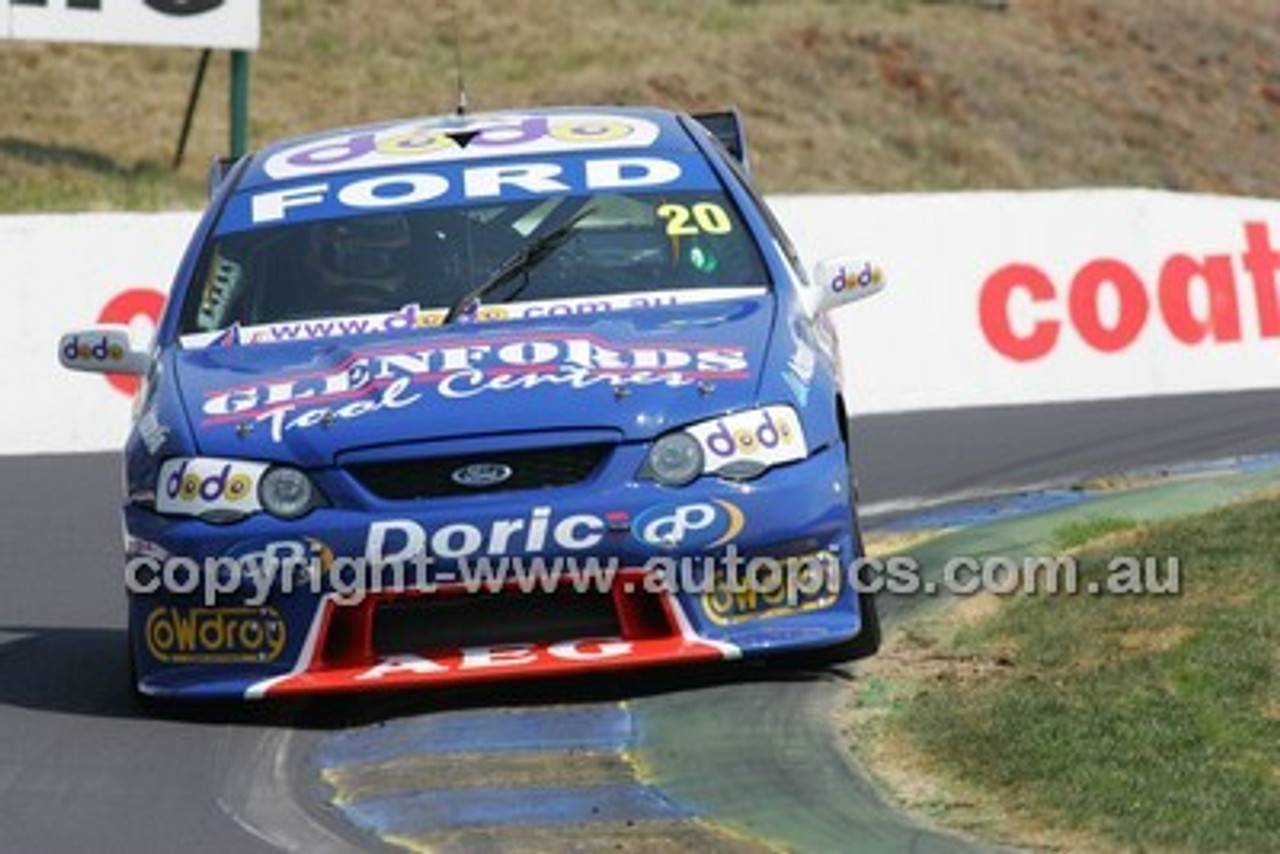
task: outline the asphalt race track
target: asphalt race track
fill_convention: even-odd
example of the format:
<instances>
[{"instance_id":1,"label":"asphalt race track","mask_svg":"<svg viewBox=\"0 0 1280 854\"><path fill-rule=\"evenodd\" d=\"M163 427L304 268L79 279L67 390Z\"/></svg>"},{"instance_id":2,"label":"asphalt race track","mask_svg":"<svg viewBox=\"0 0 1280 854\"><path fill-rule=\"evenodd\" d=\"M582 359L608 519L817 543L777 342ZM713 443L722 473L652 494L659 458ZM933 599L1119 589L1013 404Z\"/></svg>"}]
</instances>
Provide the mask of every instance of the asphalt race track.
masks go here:
<instances>
[{"instance_id":1,"label":"asphalt race track","mask_svg":"<svg viewBox=\"0 0 1280 854\"><path fill-rule=\"evenodd\" d=\"M326 805L313 768L298 767L294 758L343 738L350 725L398 721L428 712L506 707L535 710L543 703L631 700L650 751L669 749L662 727L693 705L726 704L735 710L737 755L755 758L705 774L704 789L746 779L795 792L791 820L810 823L815 847L830 839L876 839L883 850L956 850L956 844L911 826L879 806L873 791L828 743L823 714L842 677L768 671L666 676L606 685L542 686L432 697L402 695L365 702L215 709L178 719L145 717L133 709L127 695L118 519L119 475L116 455L0 459L0 852L305 851L377 850L381 842L344 821ZM941 497L1047 484L1127 470L1280 450L1280 391L1104 403L930 413L855 419L853 427L861 492L871 520ZM848 789L851 808L835 813L805 808L807 788ZM788 750L826 755L822 772L804 780L786 779ZM714 803L723 793L705 789L688 797ZM725 848L752 850L744 840L729 840Z\"/></svg>"},{"instance_id":2,"label":"asphalt race track","mask_svg":"<svg viewBox=\"0 0 1280 854\"><path fill-rule=\"evenodd\" d=\"M936 500L976 493L1047 485L1136 469L1280 450L1280 392L1264 391L1026 407L1001 407L854 418L852 434L865 514L922 499Z\"/></svg>"}]
</instances>

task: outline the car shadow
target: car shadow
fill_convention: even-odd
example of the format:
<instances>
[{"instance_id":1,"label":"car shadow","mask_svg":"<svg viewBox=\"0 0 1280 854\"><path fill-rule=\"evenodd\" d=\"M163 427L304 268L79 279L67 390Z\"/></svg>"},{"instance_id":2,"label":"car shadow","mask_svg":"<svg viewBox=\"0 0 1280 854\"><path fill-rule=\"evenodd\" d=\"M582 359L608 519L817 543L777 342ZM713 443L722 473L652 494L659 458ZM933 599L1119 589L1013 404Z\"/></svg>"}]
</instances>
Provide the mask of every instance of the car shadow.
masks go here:
<instances>
[{"instance_id":1,"label":"car shadow","mask_svg":"<svg viewBox=\"0 0 1280 854\"><path fill-rule=\"evenodd\" d=\"M224 725L325 731L369 725L405 717L484 708L582 705L618 702L738 683L790 683L852 679L847 667L808 668L789 663L729 662L552 679L284 700L203 703L138 701L130 690L125 629L0 626L0 705L39 712L112 719L154 719L199 725Z\"/></svg>"}]
</instances>

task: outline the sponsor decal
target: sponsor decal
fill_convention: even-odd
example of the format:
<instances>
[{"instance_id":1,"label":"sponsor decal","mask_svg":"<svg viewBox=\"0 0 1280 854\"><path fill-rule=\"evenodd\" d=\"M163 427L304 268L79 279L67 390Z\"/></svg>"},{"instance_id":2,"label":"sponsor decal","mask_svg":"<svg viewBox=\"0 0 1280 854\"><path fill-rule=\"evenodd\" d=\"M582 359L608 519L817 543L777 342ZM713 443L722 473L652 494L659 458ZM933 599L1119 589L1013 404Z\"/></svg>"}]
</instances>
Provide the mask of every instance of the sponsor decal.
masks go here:
<instances>
[{"instance_id":1,"label":"sponsor decal","mask_svg":"<svg viewBox=\"0 0 1280 854\"><path fill-rule=\"evenodd\" d=\"M801 423L795 412L789 406L771 406L723 417L692 426L686 429L702 446L705 460L703 473L718 474L730 477L752 477L772 466L806 458L808 451Z\"/></svg>"},{"instance_id":2,"label":"sponsor decal","mask_svg":"<svg viewBox=\"0 0 1280 854\"><path fill-rule=\"evenodd\" d=\"M867 262L858 270L852 271L842 265L828 284L829 289L836 293L879 287L884 281L883 271Z\"/></svg>"},{"instance_id":3,"label":"sponsor decal","mask_svg":"<svg viewBox=\"0 0 1280 854\"><path fill-rule=\"evenodd\" d=\"M155 456L165 445L170 435L169 427L161 423L154 408L149 408L138 420L135 428L139 438L150 455Z\"/></svg>"},{"instance_id":4,"label":"sponsor decal","mask_svg":"<svg viewBox=\"0 0 1280 854\"><path fill-rule=\"evenodd\" d=\"M255 420L269 424L272 441L281 442L288 431L311 429L322 424L327 426L358 419L381 412L403 409L421 400L422 395L408 393L410 379L402 376L384 387L372 386L362 398L342 405L301 410L291 405L276 408L257 416Z\"/></svg>"},{"instance_id":5,"label":"sponsor decal","mask_svg":"<svg viewBox=\"0 0 1280 854\"><path fill-rule=\"evenodd\" d=\"M1247 222L1244 227L1245 248L1238 263L1248 274L1248 284L1237 279L1237 260L1230 254L1211 254L1199 257L1178 253L1165 258L1154 281L1148 284L1131 265L1112 257L1091 260L1081 266L1068 283L1056 282L1042 268L1026 263L1009 264L995 271L983 283L979 298L979 320L986 343L1000 355L1014 362L1031 362L1051 355L1067 335L1077 338L1092 352L1109 354L1125 352L1158 327L1179 344L1190 346L1236 344L1249 337L1280 338L1280 250L1273 245L1267 222ZM1245 322L1256 318L1256 328L1248 329Z\"/></svg>"},{"instance_id":6,"label":"sponsor decal","mask_svg":"<svg viewBox=\"0 0 1280 854\"><path fill-rule=\"evenodd\" d=\"M812 381L816 372L816 354L812 347L799 337L793 340L794 350L789 358L787 368L784 372L783 378L801 406L807 406Z\"/></svg>"},{"instance_id":7,"label":"sponsor decal","mask_svg":"<svg viewBox=\"0 0 1280 854\"><path fill-rule=\"evenodd\" d=\"M268 467L264 464L212 458L175 458L166 461L160 468L155 508L160 512L199 516L218 513L247 514L261 509L257 492L259 480Z\"/></svg>"},{"instance_id":8,"label":"sponsor decal","mask_svg":"<svg viewBox=\"0 0 1280 854\"><path fill-rule=\"evenodd\" d=\"M287 677L263 682L249 689L249 696L298 696L351 689L354 685L375 689L434 683L457 684L498 680L522 676L566 674L578 671L632 667L648 663L710 661L739 657L740 651L731 644L702 639L692 633L673 599L672 606L681 623L681 636L630 641L616 637L569 639L553 643L519 643L436 649L415 654L385 656L363 665L335 668L322 665Z\"/></svg>"},{"instance_id":9,"label":"sponsor decal","mask_svg":"<svg viewBox=\"0 0 1280 854\"><path fill-rule=\"evenodd\" d=\"M644 119L604 113L566 113L553 116L532 116L511 114L463 119L439 119L399 124L377 130L341 134L299 144L272 155L264 164L264 172L273 179L284 179L383 166L501 156L530 155L590 150L594 148L643 148L651 146L659 136L657 125Z\"/></svg>"},{"instance_id":10,"label":"sponsor decal","mask_svg":"<svg viewBox=\"0 0 1280 854\"><path fill-rule=\"evenodd\" d=\"M197 349L207 347L315 340L354 335L365 335L441 326L447 308L424 308L412 303L393 313L350 316L239 327L217 332L189 334L181 338L184 347ZM735 288L627 293L623 294L482 306L474 319L481 322L592 315L620 310L693 304L761 295L760 288Z\"/></svg>"},{"instance_id":11,"label":"sponsor decal","mask_svg":"<svg viewBox=\"0 0 1280 854\"><path fill-rule=\"evenodd\" d=\"M779 559L755 559L747 565L746 578L732 578L728 572L718 569L709 587L701 596L702 607L709 620L717 625L726 626L750 620L759 620L795 615L831 607L837 600L842 588L842 575L838 558L833 552L823 551L808 555Z\"/></svg>"},{"instance_id":12,"label":"sponsor decal","mask_svg":"<svg viewBox=\"0 0 1280 854\"><path fill-rule=\"evenodd\" d=\"M153 610L146 620L145 635L148 650L155 659L163 663L209 664L276 661L284 651L287 641L286 622L275 609L268 607L190 608L163 606Z\"/></svg>"},{"instance_id":13,"label":"sponsor decal","mask_svg":"<svg viewBox=\"0 0 1280 854\"><path fill-rule=\"evenodd\" d=\"M749 364L742 346L641 346L613 343L590 335L492 339L458 343L425 344L415 341L359 353L328 372L286 375L268 382L210 392L203 404L204 426L249 419L269 424L274 441L281 441L288 431L362 417L375 411L407 407L422 398L410 388L427 386L445 401L549 387L577 390L599 385L644 385L689 386L704 379L734 380L749 379Z\"/></svg>"},{"instance_id":14,"label":"sponsor decal","mask_svg":"<svg viewBox=\"0 0 1280 854\"><path fill-rule=\"evenodd\" d=\"M712 501L677 505L662 505L651 508L638 515L633 526L634 537L646 545L667 549L683 548L692 549L706 548L713 549L731 542L745 527L745 516L741 509L727 500L716 499Z\"/></svg>"},{"instance_id":15,"label":"sponsor decal","mask_svg":"<svg viewBox=\"0 0 1280 854\"><path fill-rule=\"evenodd\" d=\"M514 472L510 466L499 463L476 463L458 468L451 473L450 478L454 483L462 486L480 489L498 485L510 479Z\"/></svg>"},{"instance_id":16,"label":"sponsor decal","mask_svg":"<svg viewBox=\"0 0 1280 854\"><path fill-rule=\"evenodd\" d=\"M669 186L691 177L706 178L708 168L692 157L675 155L668 157L620 157L510 163L496 165L417 167L369 175L363 174L258 191L231 199L218 228L221 234L258 226L300 222L353 213L503 199L533 199L577 193L615 192Z\"/></svg>"},{"instance_id":17,"label":"sponsor decal","mask_svg":"<svg viewBox=\"0 0 1280 854\"><path fill-rule=\"evenodd\" d=\"M357 681L375 681L399 677L421 677L458 672L528 668L534 669L558 662L575 663L603 662L632 656L636 650L632 644L619 638L600 638L562 641L551 645L513 644L468 647L435 658L409 654L385 657L378 664L354 677Z\"/></svg>"},{"instance_id":18,"label":"sponsor decal","mask_svg":"<svg viewBox=\"0 0 1280 854\"><path fill-rule=\"evenodd\" d=\"M408 304L395 312L348 316L247 326L236 325L220 331L184 335L180 340L184 348L192 349L317 340L356 335L366 335L438 327L442 322L448 309L441 307L424 308L416 304ZM762 288L704 288L676 291L640 292L481 306L473 319L481 323L513 320L586 316L622 310L688 305L759 296L765 292Z\"/></svg>"},{"instance_id":19,"label":"sponsor decal","mask_svg":"<svg viewBox=\"0 0 1280 854\"><path fill-rule=\"evenodd\" d=\"M118 362L122 359L127 351L123 344L106 335L89 339L74 335L66 338L62 348L62 356L64 363L85 362L95 362L99 363Z\"/></svg>"},{"instance_id":20,"label":"sponsor decal","mask_svg":"<svg viewBox=\"0 0 1280 854\"><path fill-rule=\"evenodd\" d=\"M365 557L374 567L401 562L410 562L426 557L450 559L469 558L476 555L498 556L525 553L539 553L547 550L582 551L596 547L602 542L608 529L607 520L597 514L579 513L557 518L549 506L537 506L524 516L499 518L484 524L455 522L430 531L421 524L410 519L397 519L378 521L371 524L366 540Z\"/></svg>"}]
</instances>

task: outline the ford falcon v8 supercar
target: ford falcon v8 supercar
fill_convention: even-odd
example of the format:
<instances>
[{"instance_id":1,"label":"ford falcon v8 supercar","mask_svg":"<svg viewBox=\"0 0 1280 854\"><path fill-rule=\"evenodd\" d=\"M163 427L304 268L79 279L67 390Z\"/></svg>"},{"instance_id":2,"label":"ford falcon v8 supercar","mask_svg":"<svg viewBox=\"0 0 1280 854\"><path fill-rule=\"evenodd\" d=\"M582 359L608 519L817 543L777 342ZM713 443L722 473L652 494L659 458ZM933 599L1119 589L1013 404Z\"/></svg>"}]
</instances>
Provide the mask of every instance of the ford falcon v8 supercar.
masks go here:
<instances>
[{"instance_id":1,"label":"ford falcon v8 supercar","mask_svg":"<svg viewBox=\"0 0 1280 854\"><path fill-rule=\"evenodd\" d=\"M880 644L874 603L848 573L862 556L829 310L882 288L880 269L854 256L830 259L806 276L786 236L751 187L736 113L697 117L650 108L564 108L435 118L362 127L282 142L212 170L210 202L176 275L152 345L138 348L125 328L105 326L69 333L58 347L68 369L143 376L126 450L125 524L130 648L137 691L162 698L253 698L454 684L800 652L828 662L870 655Z\"/></svg>"}]
</instances>

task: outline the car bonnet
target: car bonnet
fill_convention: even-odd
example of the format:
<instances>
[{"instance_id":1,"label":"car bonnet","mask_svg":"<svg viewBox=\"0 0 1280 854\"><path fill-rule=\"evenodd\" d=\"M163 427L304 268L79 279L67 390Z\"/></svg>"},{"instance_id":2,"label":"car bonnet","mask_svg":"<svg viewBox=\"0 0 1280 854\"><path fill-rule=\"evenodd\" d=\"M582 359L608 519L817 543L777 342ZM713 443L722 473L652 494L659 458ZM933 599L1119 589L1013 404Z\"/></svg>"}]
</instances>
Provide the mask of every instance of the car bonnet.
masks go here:
<instances>
[{"instance_id":1,"label":"car bonnet","mask_svg":"<svg viewBox=\"0 0 1280 854\"><path fill-rule=\"evenodd\" d=\"M246 344L224 340L175 351L175 373L200 452L210 456L288 461L303 465L328 465L344 452L377 447L495 435L587 430L611 430L621 441L649 439L677 426L756 404L775 309L772 295L762 290L753 295L689 304L517 322L464 322L449 326L266 344Z\"/></svg>"}]
</instances>

